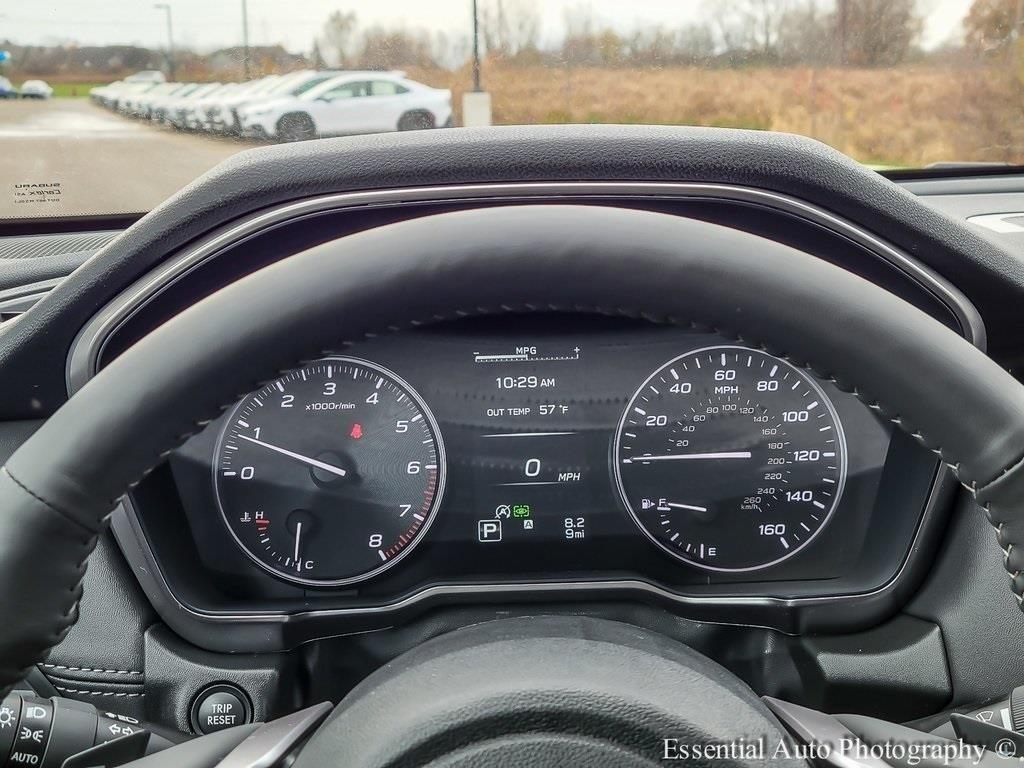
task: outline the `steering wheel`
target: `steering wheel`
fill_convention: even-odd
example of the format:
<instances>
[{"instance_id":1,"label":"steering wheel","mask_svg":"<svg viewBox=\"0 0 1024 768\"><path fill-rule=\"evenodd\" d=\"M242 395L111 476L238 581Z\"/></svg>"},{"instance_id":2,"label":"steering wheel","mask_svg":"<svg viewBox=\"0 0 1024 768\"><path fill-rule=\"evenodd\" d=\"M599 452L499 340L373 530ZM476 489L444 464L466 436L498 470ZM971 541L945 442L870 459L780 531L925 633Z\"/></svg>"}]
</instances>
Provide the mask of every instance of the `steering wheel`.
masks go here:
<instances>
[{"instance_id":1,"label":"steering wheel","mask_svg":"<svg viewBox=\"0 0 1024 768\"><path fill-rule=\"evenodd\" d=\"M439 214L383 227L318 246L254 273L185 310L121 355L77 393L12 456L0 474L0 580L17 585L0 604L0 685L10 689L74 624L87 559L116 502L170 452L249 391L301 362L342 350L352 340L444 319L509 312L571 312L642 317L658 323L705 327L805 367L856 395L941 457L975 496L997 532L1014 594L1022 599L1024 551L1024 390L1006 371L945 326L877 286L801 251L736 230L664 214L595 206L519 205ZM685 647L636 627L593 620L541 617L496 622L443 635L383 667L356 688L315 733L298 757L298 765L554 765L571 760L596 765L646 765L660 758L650 739L669 735L694 739L784 738L779 722L741 680ZM762 761L739 755L730 764L752 766Z\"/></svg>"}]
</instances>

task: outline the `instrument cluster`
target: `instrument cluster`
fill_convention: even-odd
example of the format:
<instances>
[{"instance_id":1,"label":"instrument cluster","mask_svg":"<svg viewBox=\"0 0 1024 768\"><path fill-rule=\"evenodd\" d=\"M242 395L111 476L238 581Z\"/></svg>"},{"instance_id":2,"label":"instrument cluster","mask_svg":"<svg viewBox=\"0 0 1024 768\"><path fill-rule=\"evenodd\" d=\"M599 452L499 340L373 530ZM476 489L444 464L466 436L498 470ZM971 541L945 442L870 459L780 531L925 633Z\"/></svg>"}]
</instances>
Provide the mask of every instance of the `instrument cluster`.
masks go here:
<instances>
[{"instance_id":1,"label":"instrument cluster","mask_svg":"<svg viewBox=\"0 0 1024 768\"><path fill-rule=\"evenodd\" d=\"M172 456L162 487L140 490L138 506L150 540L180 572L199 563L226 603L279 608L321 605L369 609L437 587L454 591L514 584L519 591L557 586L648 590L665 600L816 597L874 591L896 576L912 547L936 474L936 461L854 397L788 361L706 331L627 320L559 314L463 320L369 339L291 371L250 394ZM152 510L176 496L188 522L188 537Z\"/></svg>"}]
</instances>

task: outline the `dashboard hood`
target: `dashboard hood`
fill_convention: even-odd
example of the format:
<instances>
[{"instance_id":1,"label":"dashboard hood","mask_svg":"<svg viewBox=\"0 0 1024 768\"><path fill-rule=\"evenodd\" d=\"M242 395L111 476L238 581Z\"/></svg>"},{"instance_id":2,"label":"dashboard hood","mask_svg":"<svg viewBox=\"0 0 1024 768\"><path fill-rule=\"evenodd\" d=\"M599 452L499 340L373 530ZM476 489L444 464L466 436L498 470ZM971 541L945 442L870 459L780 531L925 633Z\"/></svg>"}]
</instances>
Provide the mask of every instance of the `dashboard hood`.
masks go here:
<instances>
[{"instance_id":1,"label":"dashboard hood","mask_svg":"<svg viewBox=\"0 0 1024 768\"><path fill-rule=\"evenodd\" d=\"M132 226L79 269L76 280L57 287L0 338L0 363L40 371L37 381L10 379L0 383L3 416L22 418L51 412L66 399L65 370L32 337L46 332L50 343L70 347L78 328L123 286L145 273L165 254L226 223L271 205L313 196L360 190L495 182L682 181L744 185L809 200L864 227L895 244L941 274L956 274L958 287L974 301L984 294L1002 312L1013 313L1016 293L1024 289L1024 268L1009 254L965 225L932 209L895 184L819 142L793 135L729 129L643 126L569 125L423 131L314 141L261 148L239 153L193 182L145 217L145 226ZM998 333L1014 334L1020 317L984 317L988 327ZM991 293L1005 290L1004 303ZM997 345L1003 340L994 334L990 341Z\"/></svg>"}]
</instances>

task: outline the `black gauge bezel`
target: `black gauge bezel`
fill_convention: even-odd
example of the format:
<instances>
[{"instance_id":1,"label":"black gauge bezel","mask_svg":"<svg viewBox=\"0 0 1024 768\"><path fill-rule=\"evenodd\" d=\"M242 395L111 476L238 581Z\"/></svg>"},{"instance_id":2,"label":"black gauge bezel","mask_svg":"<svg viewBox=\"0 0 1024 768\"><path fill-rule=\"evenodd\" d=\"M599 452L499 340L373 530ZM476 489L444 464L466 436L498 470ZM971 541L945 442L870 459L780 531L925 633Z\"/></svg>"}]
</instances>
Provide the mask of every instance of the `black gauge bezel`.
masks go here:
<instances>
[{"instance_id":1,"label":"black gauge bezel","mask_svg":"<svg viewBox=\"0 0 1024 768\"><path fill-rule=\"evenodd\" d=\"M384 573L406 558L424 539L437 516L444 494L447 475L447 462L442 434L433 413L417 390L395 372L374 362L359 357L332 355L316 359L284 372L270 384L294 372L324 363L352 364L374 371L391 380L402 389L423 415L428 424L434 438L438 468L437 486L424 522L409 543L396 555L372 570L350 577L339 579L315 579L299 577L276 569L257 556L239 537L229 521L220 492L218 467L225 437L239 410L256 392L249 393L232 408L218 435L210 467L213 486L213 495L225 527L236 544L249 560L274 577L294 584L317 588L343 587L363 583Z\"/></svg>"},{"instance_id":2,"label":"black gauge bezel","mask_svg":"<svg viewBox=\"0 0 1024 768\"><path fill-rule=\"evenodd\" d=\"M610 463L612 467L615 487L620 501L644 536L661 550L681 562L699 569L723 573L745 573L764 570L778 565L804 551L827 528L842 500L848 472L848 450L844 427L834 404L815 379L813 375L786 360L759 349L741 345L711 345L687 351L665 362L648 375L629 398L616 427L611 447ZM727 350L740 350L765 355L792 371L810 386L826 407L832 419L838 438L838 449L840 461L837 489L832 502L823 520L807 539L777 559L752 566L736 568L715 566L686 557L685 552L669 546L653 535L643 523L630 502L625 490L621 472L620 449L623 431L629 414L639 396L659 374L680 361L706 353L712 353Z\"/></svg>"}]
</instances>

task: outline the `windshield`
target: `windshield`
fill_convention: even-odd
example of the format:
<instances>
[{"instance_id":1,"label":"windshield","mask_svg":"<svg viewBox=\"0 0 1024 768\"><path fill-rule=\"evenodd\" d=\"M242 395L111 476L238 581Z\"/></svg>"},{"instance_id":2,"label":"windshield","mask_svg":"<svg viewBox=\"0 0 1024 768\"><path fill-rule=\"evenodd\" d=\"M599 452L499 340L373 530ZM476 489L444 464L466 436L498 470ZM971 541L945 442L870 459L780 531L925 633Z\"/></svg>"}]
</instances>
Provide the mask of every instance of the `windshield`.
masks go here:
<instances>
[{"instance_id":1,"label":"windshield","mask_svg":"<svg viewBox=\"0 0 1024 768\"><path fill-rule=\"evenodd\" d=\"M6 187L0 194L0 218L20 218L145 213L232 153L264 144L382 132L487 125L566 123L638 123L711 126L791 132L817 138L875 169L917 169L939 165L1024 165L1024 3L1019 0L473 0L389 0L340 3L334 0L169 0L155 4L130 0L38 0L4 6L0 19L0 162Z\"/></svg>"}]
</instances>

